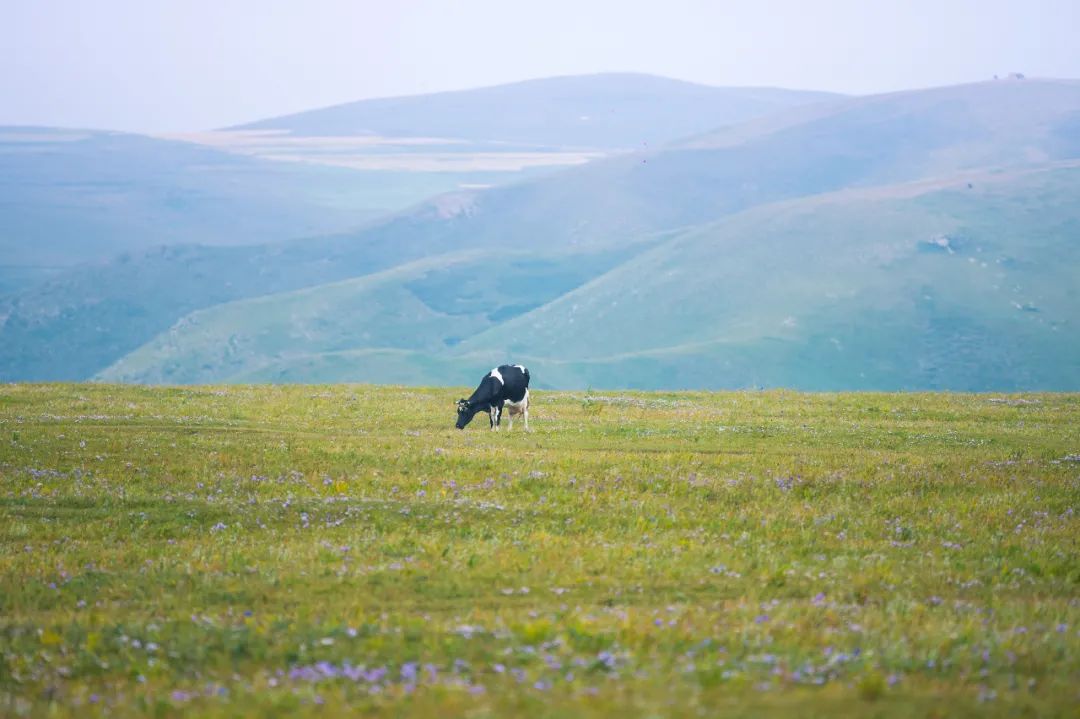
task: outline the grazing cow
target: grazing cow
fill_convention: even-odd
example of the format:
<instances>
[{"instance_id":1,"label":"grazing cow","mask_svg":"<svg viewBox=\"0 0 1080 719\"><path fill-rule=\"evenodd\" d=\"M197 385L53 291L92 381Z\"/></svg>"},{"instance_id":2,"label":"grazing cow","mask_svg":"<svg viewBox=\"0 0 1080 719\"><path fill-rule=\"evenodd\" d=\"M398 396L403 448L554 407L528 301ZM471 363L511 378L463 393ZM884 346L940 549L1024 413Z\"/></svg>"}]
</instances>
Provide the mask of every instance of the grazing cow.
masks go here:
<instances>
[{"instance_id":1,"label":"grazing cow","mask_svg":"<svg viewBox=\"0 0 1080 719\"><path fill-rule=\"evenodd\" d=\"M494 369L484 377L480 384L469 399L460 399L457 404L458 416L456 426L459 430L464 428L478 412L488 412L491 429L498 430L504 406L507 408L510 419L510 429L512 429L513 419L518 414L523 415L526 430L528 430L529 382L530 378L529 371L523 365L503 365Z\"/></svg>"}]
</instances>

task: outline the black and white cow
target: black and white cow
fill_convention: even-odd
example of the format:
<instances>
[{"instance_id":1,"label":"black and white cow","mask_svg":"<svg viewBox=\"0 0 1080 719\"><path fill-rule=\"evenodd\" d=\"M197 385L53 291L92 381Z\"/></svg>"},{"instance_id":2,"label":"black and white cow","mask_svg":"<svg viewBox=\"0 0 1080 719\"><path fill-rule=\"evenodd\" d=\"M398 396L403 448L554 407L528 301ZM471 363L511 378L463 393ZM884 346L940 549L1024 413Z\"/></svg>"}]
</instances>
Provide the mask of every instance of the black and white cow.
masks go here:
<instances>
[{"instance_id":1,"label":"black and white cow","mask_svg":"<svg viewBox=\"0 0 1080 719\"><path fill-rule=\"evenodd\" d=\"M458 416L456 426L459 430L464 428L478 412L488 412L491 429L498 430L504 406L507 408L510 419L510 429L512 429L513 419L518 413L524 416L525 430L528 430L529 381L530 377L528 369L521 365L503 365L494 369L484 377L480 384L469 399L460 399L457 404Z\"/></svg>"}]
</instances>

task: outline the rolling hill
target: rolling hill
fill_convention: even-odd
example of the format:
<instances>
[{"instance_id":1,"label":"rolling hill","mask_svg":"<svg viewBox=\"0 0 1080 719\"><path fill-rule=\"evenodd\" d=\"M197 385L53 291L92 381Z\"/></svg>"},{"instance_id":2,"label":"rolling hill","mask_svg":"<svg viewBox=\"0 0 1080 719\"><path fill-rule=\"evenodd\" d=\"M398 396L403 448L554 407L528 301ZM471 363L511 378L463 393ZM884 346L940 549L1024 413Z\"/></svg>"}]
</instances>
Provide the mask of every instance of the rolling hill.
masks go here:
<instances>
[{"instance_id":1,"label":"rolling hill","mask_svg":"<svg viewBox=\"0 0 1080 719\"><path fill-rule=\"evenodd\" d=\"M634 149L665 143L724 125L739 123L793 107L838 98L836 94L769 88L715 87L631 72L553 77L477 89L412 96L365 100L238 125L230 130L276 131L298 136L352 136L450 138L474 144L520 147Z\"/></svg>"},{"instance_id":2,"label":"rolling hill","mask_svg":"<svg viewBox=\"0 0 1080 719\"><path fill-rule=\"evenodd\" d=\"M557 296L536 309L501 320L486 314L514 301L501 293L480 294L472 312L449 312L438 304L468 292L425 293L436 267L442 286L457 287L478 275L477 258L435 258L360 280L209 308L192 316L99 375L108 381L191 382L254 380L468 382L468 370L512 358L530 363L543 387L712 387L787 386L807 389L1080 388L1080 290L1074 282L1080 267L1080 165L1069 163L1048 169L964 174L951 179L850 191L762 206L656 243L602 274L575 259L582 274L561 285L529 271L545 291L529 297L533 303ZM597 278L571 289L583 276Z\"/></svg>"},{"instance_id":3,"label":"rolling hill","mask_svg":"<svg viewBox=\"0 0 1080 719\"><path fill-rule=\"evenodd\" d=\"M197 243L210 246L256 244L356 228L375 216L410 205L429 195L455 188L463 179L488 179L487 175L411 174L397 182L387 173L362 172L305 164L271 162L217 151L189 143L162 140L134 134L32 127L0 127L0 294L80 263L102 261L121 253L176 243Z\"/></svg>"},{"instance_id":4,"label":"rolling hill","mask_svg":"<svg viewBox=\"0 0 1080 719\"><path fill-rule=\"evenodd\" d=\"M548 368L555 386L609 386L612 378L639 387L718 387L783 386L807 389L1080 389L1080 206L1080 164L1038 170L966 174L944 181L845 192L760 207L688 232L641 255L550 304L467 339L456 351L481 358L515 356Z\"/></svg>"},{"instance_id":5,"label":"rolling hill","mask_svg":"<svg viewBox=\"0 0 1080 719\"><path fill-rule=\"evenodd\" d=\"M203 382L210 378L227 378L324 354L389 349L422 351L434 356L455 346L462 340L554 300L625 260L634 250L546 255L535 253L509 253L495 257L484 251L462 252L419 260L358 278L222 304L187 315L170 330L106 370L102 378L176 384Z\"/></svg>"},{"instance_id":6,"label":"rolling hill","mask_svg":"<svg viewBox=\"0 0 1080 719\"><path fill-rule=\"evenodd\" d=\"M659 149L613 157L507 186L444 195L351 233L256 248L193 247L129 257L58 278L48 287L0 305L0 339L16 339L0 345L0 376L15 377L50 366L49 357L79 355L78 376L161 378L167 362L176 378L378 379L374 365L392 366L395 378L408 377L407 364L442 359L449 373L506 352L506 346L546 364L558 385L695 386L694 359L724 356L733 368L717 386L784 383L796 386L938 386L959 376L953 364L935 375L883 363L864 380L842 363L815 378L794 369L807 359L826 360L807 348L842 345L851 307L820 302L832 275L872 272L858 263L814 264L783 269L789 281L778 285L756 271L754 247L784 256L793 247L774 238L794 234L835 259L874 244L877 236L924 249L921 240L954 231L953 224L975 227L1015 190L1031 210L1006 217L1013 239L1038 233L1066 253L1071 231L1069 167L1053 170L1045 198L1018 178L1080 158L1080 84L1074 81L993 82L836 101L697 136ZM315 345L302 357L280 353L281 337L227 368L227 376L202 371L198 347L186 358L182 333L154 340L188 313L226 302L357 278L427 258L472 251L525 253L547 258L618 251L653 253L612 268L596 268L595 280L526 314L497 323L472 325L454 346ZM780 331L777 350L755 355L765 340L714 314L713 285L724 282L748 289L771 286L778 307L817 308L819 320L787 314L800 328L840 325L820 337ZM933 336L933 351L946 353L936 327L975 322L967 344L974 362L982 342L1029 337L1011 307L991 321L973 317L965 300L895 315L910 324L884 326L878 347L904 349L915 339ZM651 290L650 263L675 261L664 252L685 242L687 276L712 277L711 282L657 289L640 317L614 313L612 342L600 353L582 353L583 346L603 347L608 326L592 324L587 313L567 322L573 299L606 287L606 303ZM967 372L970 381L1072 383L1059 361L1050 375L1023 373L1032 355L1008 354L1006 369L991 375ZM723 238L724 253L744 260L730 276L712 274L709 240L695 246L689 237ZM812 202L829 194L828 212L817 208L773 235L768 228L790 217L787 202ZM987 198L969 209L949 194L961 173L974 184L969 198ZM917 252L910 265L891 266L887 278L940 268ZM917 296L889 279L881 291L898 302ZM462 281L493 276L482 267L463 266ZM1065 279L1050 268L1045 280L1064 294ZM146 299L142 290L167 283L176 288ZM741 321L752 327L775 318L749 313ZM916 203L904 185L927 180ZM920 208L935 197L947 206L935 214ZM713 332L687 333L695 322L715 325ZM1005 194L983 194L992 178ZM207 309L200 326L213 326L214 309ZM858 347L864 329L852 335L847 347ZM757 348L714 353L743 343ZM606 317L607 309L591 303L590 312ZM288 316L285 299L272 314ZM1049 310L1022 314L1045 320ZM847 292L870 292L860 284ZM97 287L90 302L84 292Z\"/></svg>"},{"instance_id":7,"label":"rolling hill","mask_svg":"<svg viewBox=\"0 0 1080 719\"><path fill-rule=\"evenodd\" d=\"M0 295L26 288L71 266L157 246L183 244L217 245L262 244L353 229L378 216L400 211L431 196L468 187L489 187L523 180L620 150L619 138L664 142L725 123L836 96L821 93L767 89L713 88L648 76L614 75L557 78L466 92L368 101L257 123L247 130L152 138L128 133L34 127L0 127ZM370 131L347 130L319 119L346 117L370 125ZM589 134L578 127L599 102L606 109ZM554 122L554 116L572 117L572 122ZM594 148L579 147L587 135Z\"/></svg>"}]
</instances>

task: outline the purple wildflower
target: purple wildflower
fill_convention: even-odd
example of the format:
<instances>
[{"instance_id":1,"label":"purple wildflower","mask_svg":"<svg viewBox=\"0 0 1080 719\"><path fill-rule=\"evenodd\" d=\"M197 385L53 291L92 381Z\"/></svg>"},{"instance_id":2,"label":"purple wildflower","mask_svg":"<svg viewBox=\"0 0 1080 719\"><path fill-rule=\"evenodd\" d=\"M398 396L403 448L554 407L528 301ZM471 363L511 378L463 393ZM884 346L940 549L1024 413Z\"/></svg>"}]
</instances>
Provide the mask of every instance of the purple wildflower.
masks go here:
<instances>
[{"instance_id":1,"label":"purple wildflower","mask_svg":"<svg viewBox=\"0 0 1080 719\"><path fill-rule=\"evenodd\" d=\"M362 678L371 685L379 682L387 675L387 671L384 667L379 667L362 673Z\"/></svg>"},{"instance_id":2,"label":"purple wildflower","mask_svg":"<svg viewBox=\"0 0 1080 719\"><path fill-rule=\"evenodd\" d=\"M408 683L415 683L418 673L418 664L414 662L407 662L402 665L400 671L402 680Z\"/></svg>"}]
</instances>

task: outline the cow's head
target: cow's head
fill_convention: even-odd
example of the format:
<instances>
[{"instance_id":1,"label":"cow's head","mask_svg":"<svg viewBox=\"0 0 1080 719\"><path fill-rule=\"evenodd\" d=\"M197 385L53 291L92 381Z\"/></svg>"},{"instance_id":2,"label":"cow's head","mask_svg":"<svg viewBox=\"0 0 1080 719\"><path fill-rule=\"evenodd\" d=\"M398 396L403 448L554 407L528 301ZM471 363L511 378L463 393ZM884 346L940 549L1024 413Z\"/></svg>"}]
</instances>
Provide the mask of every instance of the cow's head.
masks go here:
<instances>
[{"instance_id":1,"label":"cow's head","mask_svg":"<svg viewBox=\"0 0 1080 719\"><path fill-rule=\"evenodd\" d=\"M460 430L464 429L466 425L470 422L479 409L471 406L468 400L464 399L459 399L457 403L457 408L458 416L456 424L456 428Z\"/></svg>"}]
</instances>

